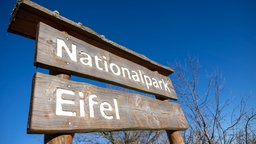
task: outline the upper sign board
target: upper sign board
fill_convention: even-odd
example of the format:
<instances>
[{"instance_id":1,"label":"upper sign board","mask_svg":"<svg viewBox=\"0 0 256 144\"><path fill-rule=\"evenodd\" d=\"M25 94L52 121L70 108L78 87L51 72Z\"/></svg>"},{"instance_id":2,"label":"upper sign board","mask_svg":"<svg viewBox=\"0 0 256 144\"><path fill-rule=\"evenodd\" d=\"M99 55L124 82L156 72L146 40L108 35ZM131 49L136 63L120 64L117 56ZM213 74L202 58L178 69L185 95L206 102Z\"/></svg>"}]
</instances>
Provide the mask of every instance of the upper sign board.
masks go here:
<instances>
[{"instance_id":1,"label":"upper sign board","mask_svg":"<svg viewBox=\"0 0 256 144\"><path fill-rule=\"evenodd\" d=\"M50 133L77 132L100 131L127 130L163 129L170 130L184 130L188 128L188 125L182 109L179 104L168 102L166 102L143 96L109 89L102 88L88 84L62 79L55 76L45 75L46 74L36 73L34 79L30 113L28 129L28 133Z\"/></svg>"},{"instance_id":2,"label":"upper sign board","mask_svg":"<svg viewBox=\"0 0 256 144\"><path fill-rule=\"evenodd\" d=\"M34 2L30 0L19 0L16 4L15 8L13 9L9 25L8 27L8 31L17 34L34 39L36 39L37 30L38 22L42 22L61 31L64 31L73 36L79 39L103 49L138 64L142 64L142 65L150 70L155 71L163 75L168 76L174 71L170 68L157 63L146 57L131 50L108 39L99 34L90 28L66 18L65 17Z\"/></svg>"},{"instance_id":3,"label":"upper sign board","mask_svg":"<svg viewBox=\"0 0 256 144\"><path fill-rule=\"evenodd\" d=\"M84 41L78 39L64 32L62 32L43 23L39 23L39 27L37 39L37 45L35 61L35 65L46 68L84 77L88 77L99 80L115 84L146 92L157 95L173 99L177 99L171 80L167 77L162 75L157 72L154 72L146 68L142 65L132 62L117 55L111 53L103 49L101 49Z\"/></svg>"}]
</instances>

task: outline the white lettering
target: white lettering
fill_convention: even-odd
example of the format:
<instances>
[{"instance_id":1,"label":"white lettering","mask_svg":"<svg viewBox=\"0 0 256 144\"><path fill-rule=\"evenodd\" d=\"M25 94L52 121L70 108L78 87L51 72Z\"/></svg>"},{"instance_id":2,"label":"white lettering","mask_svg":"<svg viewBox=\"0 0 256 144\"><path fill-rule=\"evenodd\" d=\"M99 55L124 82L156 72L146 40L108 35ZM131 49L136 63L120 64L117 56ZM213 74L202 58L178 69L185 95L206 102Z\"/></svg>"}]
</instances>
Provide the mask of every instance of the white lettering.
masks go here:
<instances>
[{"instance_id":1,"label":"white lettering","mask_svg":"<svg viewBox=\"0 0 256 144\"><path fill-rule=\"evenodd\" d=\"M153 84L153 85L155 88L159 88L159 86L158 81L154 78L152 78Z\"/></svg>"},{"instance_id":2,"label":"white lettering","mask_svg":"<svg viewBox=\"0 0 256 144\"><path fill-rule=\"evenodd\" d=\"M88 53L81 51L83 52L79 52L80 56L79 61L83 66L86 66L93 67L101 71L106 72L110 72L114 75L117 76L121 76L125 79L133 80L134 82L143 83L138 85L144 86L148 89L153 88L164 90L170 92L171 92L171 90L169 86L170 82L168 80L166 81L160 77L161 78L155 77L150 77L154 75L147 74L143 73L145 72L141 70L130 70L129 67L127 68L121 65L117 65L117 64L112 62L110 55L107 57L103 55L96 55L92 56ZM57 56L61 58L63 57L64 51L66 52L64 58L65 58L69 57L73 62L77 62L77 54L76 45L72 44L71 43L71 48L64 42L66 41L57 38ZM92 106L98 103L96 102L91 99L91 106ZM90 116L94 116L93 110L92 108L90 115ZM82 114L80 114L80 116L85 116ZM103 72L102 75L104 75Z\"/></svg>"},{"instance_id":3,"label":"white lettering","mask_svg":"<svg viewBox=\"0 0 256 144\"><path fill-rule=\"evenodd\" d=\"M72 91L71 90L57 89L56 92L56 115L69 116L76 116L76 112L64 111L62 108L62 104L67 104L74 105L75 103L74 101L70 100L63 99L62 96L64 94L70 95L74 95L76 94Z\"/></svg>"},{"instance_id":4,"label":"white lettering","mask_svg":"<svg viewBox=\"0 0 256 144\"><path fill-rule=\"evenodd\" d=\"M104 102L100 104L100 112L102 116L106 119L113 119L113 118L112 114L111 116L107 116L104 111L112 111L113 110L112 106L108 103L106 102Z\"/></svg>"},{"instance_id":5,"label":"white lettering","mask_svg":"<svg viewBox=\"0 0 256 144\"><path fill-rule=\"evenodd\" d=\"M139 69L139 73L140 77L142 83L144 83L144 82L141 71Z\"/></svg>"},{"instance_id":6,"label":"white lettering","mask_svg":"<svg viewBox=\"0 0 256 144\"><path fill-rule=\"evenodd\" d=\"M118 76L122 73L121 72L119 66L118 67L115 63L111 63L110 65L110 69L112 72L114 74ZM115 66L116 72L114 69Z\"/></svg>"},{"instance_id":7,"label":"white lettering","mask_svg":"<svg viewBox=\"0 0 256 144\"><path fill-rule=\"evenodd\" d=\"M170 92L170 90L168 86L168 83L164 83L166 82L162 79L163 84L165 89L166 90Z\"/></svg>"},{"instance_id":8,"label":"white lettering","mask_svg":"<svg viewBox=\"0 0 256 144\"><path fill-rule=\"evenodd\" d=\"M99 61L103 61L97 56L95 56L95 61L97 69L102 70L104 69L99 66Z\"/></svg>"},{"instance_id":9,"label":"white lettering","mask_svg":"<svg viewBox=\"0 0 256 144\"><path fill-rule=\"evenodd\" d=\"M80 103L80 115L81 117L85 117L85 111L84 104L85 106L84 101L84 94L81 92L79 92L80 99L79 103L80 101L79 105Z\"/></svg>"},{"instance_id":10,"label":"white lettering","mask_svg":"<svg viewBox=\"0 0 256 144\"><path fill-rule=\"evenodd\" d=\"M116 114L116 119L120 119L119 111L117 101L117 99L112 100L114 101L115 110Z\"/></svg>"},{"instance_id":11,"label":"white lettering","mask_svg":"<svg viewBox=\"0 0 256 144\"><path fill-rule=\"evenodd\" d=\"M82 57L80 58L80 62L85 65L87 65L91 67L92 67L92 59L90 55L84 52L80 52L81 55L86 55L86 57Z\"/></svg>"},{"instance_id":12,"label":"white lettering","mask_svg":"<svg viewBox=\"0 0 256 144\"><path fill-rule=\"evenodd\" d=\"M162 90L162 81L159 81L159 85Z\"/></svg>"},{"instance_id":13,"label":"white lettering","mask_svg":"<svg viewBox=\"0 0 256 144\"><path fill-rule=\"evenodd\" d=\"M78 92L79 99L79 103L74 101L76 98L74 97L73 100L70 100L70 96L77 96L75 95L78 94L71 90L67 90L59 88L57 88L56 91L56 112L55 114L59 116L66 116L75 117L78 115L77 114L73 109L67 110L64 108L63 110L63 105L73 105L73 107L69 106L66 107L71 108L77 108L76 104L79 104L79 109L76 110L79 111L80 115L78 116L82 117L86 117L85 106L86 105L88 105L88 104L85 104L85 96L83 92ZM89 116L90 118L94 118L95 116L95 111L98 112L100 112L103 118L110 120L114 118L114 115L118 120L120 119L119 110L118 106L117 99L113 99L113 106L109 103L105 101L105 102L100 103L98 102L99 100L97 95L91 94L92 95L88 95L88 99L89 105ZM63 98L63 95L69 95L68 99Z\"/></svg>"},{"instance_id":14,"label":"white lettering","mask_svg":"<svg viewBox=\"0 0 256 144\"><path fill-rule=\"evenodd\" d=\"M72 61L77 62L77 56L76 49L76 45L72 44L72 53L70 50L63 40L59 39L57 39L57 56L62 58L62 53L63 47Z\"/></svg>"},{"instance_id":15,"label":"white lettering","mask_svg":"<svg viewBox=\"0 0 256 144\"><path fill-rule=\"evenodd\" d=\"M121 67L123 76L125 79L126 77L125 71L126 72L129 79L131 79L131 77L130 72L128 68Z\"/></svg>"},{"instance_id":16,"label":"white lettering","mask_svg":"<svg viewBox=\"0 0 256 144\"><path fill-rule=\"evenodd\" d=\"M145 82L148 89L149 89L149 86L152 86L152 81L149 76L145 75L144 76Z\"/></svg>"},{"instance_id":17,"label":"white lettering","mask_svg":"<svg viewBox=\"0 0 256 144\"><path fill-rule=\"evenodd\" d=\"M93 118L94 118L94 110L93 106L94 104L98 104L98 102L94 101L93 102L93 98L96 98L98 96L94 95L89 95L89 103L90 117Z\"/></svg>"},{"instance_id":18,"label":"white lettering","mask_svg":"<svg viewBox=\"0 0 256 144\"><path fill-rule=\"evenodd\" d=\"M104 62L105 71L108 72L108 64L106 60L106 58L107 57L103 56Z\"/></svg>"},{"instance_id":19,"label":"white lettering","mask_svg":"<svg viewBox=\"0 0 256 144\"><path fill-rule=\"evenodd\" d=\"M136 71L132 71L133 75L132 73L132 79L135 81L140 82L139 76L137 72Z\"/></svg>"}]
</instances>

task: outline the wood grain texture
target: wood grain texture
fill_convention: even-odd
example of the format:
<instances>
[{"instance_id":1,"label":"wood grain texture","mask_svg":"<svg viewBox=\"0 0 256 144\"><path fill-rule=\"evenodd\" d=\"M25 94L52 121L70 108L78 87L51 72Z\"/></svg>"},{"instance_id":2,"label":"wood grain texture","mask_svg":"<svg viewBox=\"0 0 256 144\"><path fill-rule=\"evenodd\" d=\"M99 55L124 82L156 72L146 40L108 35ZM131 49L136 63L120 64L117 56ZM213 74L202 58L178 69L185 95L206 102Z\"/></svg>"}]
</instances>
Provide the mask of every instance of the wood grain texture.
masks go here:
<instances>
[{"instance_id":1,"label":"wood grain texture","mask_svg":"<svg viewBox=\"0 0 256 144\"><path fill-rule=\"evenodd\" d=\"M95 131L133 130L156 129L179 130L185 130L188 126L186 119L179 104L168 102L164 102L154 99L136 94L127 93L114 90L106 89L84 83L75 82L68 80L57 78L56 76L52 76L38 73L34 77L34 81L31 101L30 116L29 118L28 133L73 133ZM70 116L56 115L56 89L65 89L73 91L76 95L63 95L62 99L73 100L75 104L63 104L63 110L76 112L77 116ZM109 103L113 107L113 111L105 111L108 116L113 116L113 119L105 119L99 109L100 109L99 105L105 102ZM98 97L94 99L98 103L93 106L94 110L94 117L90 117L90 110L88 102L90 95L95 95ZM84 116L81 116L79 103L82 98L78 96L81 91L84 95ZM117 105L120 118L118 119L115 114L117 110L112 99L117 99Z\"/></svg>"},{"instance_id":2,"label":"wood grain texture","mask_svg":"<svg viewBox=\"0 0 256 144\"><path fill-rule=\"evenodd\" d=\"M74 135L72 134L48 134L50 135L45 135L44 138L44 144L72 144L73 138Z\"/></svg>"},{"instance_id":3,"label":"wood grain texture","mask_svg":"<svg viewBox=\"0 0 256 144\"><path fill-rule=\"evenodd\" d=\"M170 143L171 144L184 144L183 138L180 132L181 131L166 130L166 132L168 139ZM160 97L156 96L156 99L158 99L164 102L168 102L168 99L167 99Z\"/></svg>"},{"instance_id":4,"label":"wood grain texture","mask_svg":"<svg viewBox=\"0 0 256 144\"><path fill-rule=\"evenodd\" d=\"M184 141L182 136L180 132L181 131L167 131L167 135L169 139L170 143L171 144L184 144Z\"/></svg>"},{"instance_id":5,"label":"wood grain texture","mask_svg":"<svg viewBox=\"0 0 256 144\"><path fill-rule=\"evenodd\" d=\"M171 80L167 77L158 73L159 72L154 72L140 65L104 50L97 47L60 31L43 23L39 22L39 27L37 39L37 46L35 60L35 65L41 67L50 69L56 71L61 71L82 77L87 77L110 83L116 84L149 93L154 94L173 99L177 99ZM62 57L57 56L57 39L65 42L65 45L71 49L72 45L76 45L76 61L72 60L68 54L66 50L63 49L61 53L63 53ZM81 61L85 56L88 60L88 54L92 62L91 61L91 66L87 65L84 65ZM112 67L116 73L118 71L116 65L120 68L119 70L120 74L118 75L114 74L111 70L111 64L116 64ZM95 60L97 56L101 60L97 62L101 69L96 66ZM137 82L132 78L132 74L137 73ZM123 72L121 68L126 68L129 72L130 78L128 78L127 70ZM148 75L148 82L144 78ZM164 86L164 82L168 87L168 89ZM154 82L152 78L154 78ZM150 87L148 83L150 83Z\"/></svg>"},{"instance_id":6,"label":"wood grain texture","mask_svg":"<svg viewBox=\"0 0 256 144\"><path fill-rule=\"evenodd\" d=\"M75 134L70 134L64 133L66 134L45 134L44 137L44 144L72 144L73 139L74 135ZM65 79L69 80L71 77L70 75L64 74L60 74L57 72L50 71L50 74L54 75L59 78L64 79Z\"/></svg>"},{"instance_id":7,"label":"wood grain texture","mask_svg":"<svg viewBox=\"0 0 256 144\"><path fill-rule=\"evenodd\" d=\"M50 10L29 0L19 0L13 10L8 28L8 31L17 34L24 36L29 38L36 39L36 30L38 22L43 22L61 31L65 31L71 35L98 47L106 50L138 64L142 64L149 69L153 71L157 71L161 74L166 75L173 73L173 70L170 68L157 63L144 56L137 53L108 39L102 36L93 30L87 27L66 18L60 15L55 14Z\"/></svg>"}]
</instances>

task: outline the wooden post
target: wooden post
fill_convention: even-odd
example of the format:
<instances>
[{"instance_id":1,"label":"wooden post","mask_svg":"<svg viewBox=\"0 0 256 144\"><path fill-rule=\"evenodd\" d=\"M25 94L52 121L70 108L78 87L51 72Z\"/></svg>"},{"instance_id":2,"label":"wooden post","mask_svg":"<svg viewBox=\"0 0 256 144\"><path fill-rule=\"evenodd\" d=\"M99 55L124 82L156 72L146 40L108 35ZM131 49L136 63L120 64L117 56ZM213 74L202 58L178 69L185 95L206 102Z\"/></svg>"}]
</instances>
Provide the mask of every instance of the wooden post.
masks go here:
<instances>
[{"instance_id":1,"label":"wooden post","mask_svg":"<svg viewBox=\"0 0 256 144\"><path fill-rule=\"evenodd\" d=\"M74 134L45 134L44 137L44 144L72 144L72 142ZM50 71L51 76L52 75L56 75L58 78L69 79L70 79L71 76L67 74L65 74L55 71Z\"/></svg>"},{"instance_id":2,"label":"wooden post","mask_svg":"<svg viewBox=\"0 0 256 144\"><path fill-rule=\"evenodd\" d=\"M180 135L180 131L176 131L166 130L167 136L169 140L170 144L184 144L183 138L181 134ZM157 100L158 99L166 102L168 102L168 99L157 96L155 96Z\"/></svg>"},{"instance_id":3,"label":"wooden post","mask_svg":"<svg viewBox=\"0 0 256 144\"><path fill-rule=\"evenodd\" d=\"M170 144L184 144L183 138L180 132L181 131L173 131L167 130L167 132L166 130L167 134Z\"/></svg>"},{"instance_id":4,"label":"wooden post","mask_svg":"<svg viewBox=\"0 0 256 144\"><path fill-rule=\"evenodd\" d=\"M44 144L72 144L73 135L75 134L45 134L44 137Z\"/></svg>"}]
</instances>

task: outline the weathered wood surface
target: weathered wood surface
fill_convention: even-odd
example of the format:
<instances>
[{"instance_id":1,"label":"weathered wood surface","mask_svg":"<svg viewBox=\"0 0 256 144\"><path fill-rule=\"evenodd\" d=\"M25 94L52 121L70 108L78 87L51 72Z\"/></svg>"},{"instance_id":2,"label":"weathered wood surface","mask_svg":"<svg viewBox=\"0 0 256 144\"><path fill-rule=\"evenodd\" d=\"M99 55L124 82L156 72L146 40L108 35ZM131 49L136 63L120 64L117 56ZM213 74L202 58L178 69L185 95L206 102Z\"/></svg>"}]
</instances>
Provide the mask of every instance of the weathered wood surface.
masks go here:
<instances>
[{"instance_id":1,"label":"weathered wood surface","mask_svg":"<svg viewBox=\"0 0 256 144\"><path fill-rule=\"evenodd\" d=\"M160 129L175 130L185 130L188 126L186 119L179 104L168 102L164 102L151 98L139 95L101 88L88 84L70 81L70 80L61 79L57 77L38 73L34 77L32 96L28 129L28 133L68 133L73 132L78 133L78 132L101 131L126 130ZM74 92L72 94L65 92L59 95L59 89L69 90ZM73 111L73 116L67 114L59 113L60 109L71 114ZM58 105L61 104L61 109ZM74 103L69 103L71 101Z\"/></svg>"},{"instance_id":2,"label":"weathered wood surface","mask_svg":"<svg viewBox=\"0 0 256 144\"><path fill-rule=\"evenodd\" d=\"M73 139L74 135L73 133L68 133L70 134L66 133L59 133L57 134L45 134L44 137L44 144L72 144ZM57 73L57 72L50 71L50 74L54 75L59 78L64 79L65 79L69 80L71 77L70 75Z\"/></svg>"},{"instance_id":3,"label":"weathered wood surface","mask_svg":"<svg viewBox=\"0 0 256 144\"><path fill-rule=\"evenodd\" d=\"M35 65L41 67L47 68L53 70L80 76L83 77L88 77L102 81L111 83L146 92L154 94L173 99L177 99L171 80L167 77L162 75L157 72L153 72L146 68L133 62L123 58L83 41L76 38L40 22L38 31L35 61Z\"/></svg>"},{"instance_id":4,"label":"weathered wood surface","mask_svg":"<svg viewBox=\"0 0 256 144\"><path fill-rule=\"evenodd\" d=\"M170 144L184 144L183 138L180 132L181 131L166 130L167 136L169 140ZM168 99L157 96L156 95L156 99L162 100L164 102L168 102Z\"/></svg>"},{"instance_id":5,"label":"weathered wood surface","mask_svg":"<svg viewBox=\"0 0 256 144\"><path fill-rule=\"evenodd\" d=\"M30 0L19 0L16 5L12 13L8 29L9 32L15 33L29 38L36 39L37 25L39 22L43 22L61 31L65 31L71 35L98 47L106 50L117 55L134 62L142 65L153 71L158 71L160 74L167 75L171 74L173 71L172 69L159 64L151 60L146 57L124 47L112 41L105 38L91 29L80 24L70 20L50 10L35 3Z\"/></svg>"}]
</instances>

